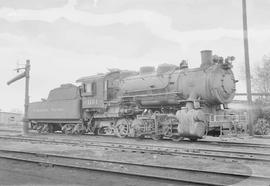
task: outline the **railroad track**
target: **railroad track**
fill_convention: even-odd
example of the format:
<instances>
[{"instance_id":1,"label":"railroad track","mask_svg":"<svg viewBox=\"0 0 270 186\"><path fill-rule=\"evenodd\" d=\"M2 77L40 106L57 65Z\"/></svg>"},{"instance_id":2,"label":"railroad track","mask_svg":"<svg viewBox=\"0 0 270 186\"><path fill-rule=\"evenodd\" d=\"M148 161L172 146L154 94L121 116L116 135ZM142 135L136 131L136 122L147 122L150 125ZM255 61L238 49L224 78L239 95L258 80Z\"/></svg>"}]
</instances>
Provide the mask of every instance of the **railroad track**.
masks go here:
<instances>
[{"instance_id":1,"label":"railroad track","mask_svg":"<svg viewBox=\"0 0 270 186\"><path fill-rule=\"evenodd\" d=\"M240 147L238 146L244 147L248 147L262 149L269 149L270 151L270 144L249 143L245 142L238 142L220 141L208 141L203 139L195 142L194 143L204 145L218 146L227 147ZM190 140L183 140L179 142L174 142L170 140L172 139L164 139L159 141L168 141L171 143L175 143L188 144L192 143ZM105 135L103 136L98 136L100 137L104 137L115 138L119 138L115 136ZM67 136L64 134L52 134L52 133L48 135L59 136ZM90 134L81 135L81 137L83 137L88 138L86 137ZM146 140L151 140L152 142L152 139L146 138L142 140L148 141ZM40 136L40 134L39 134L35 134L33 135Z\"/></svg>"},{"instance_id":2,"label":"railroad track","mask_svg":"<svg viewBox=\"0 0 270 186\"><path fill-rule=\"evenodd\" d=\"M248 152L226 150L226 149L221 150L215 149L195 148L173 147L166 147L157 145L137 144L131 144L115 142L106 142L96 141L90 140L92 141L73 139L50 139L26 137L10 136L0 136L0 139L8 140L12 140L26 142L33 142L49 144L59 144L76 146L80 146L95 147L102 148L106 150L112 150L124 152L141 153L146 153L162 155L182 156L185 157L201 158L219 161L245 162L256 163L270 163L270 153Z\"/></svg>"},{"instance_id":3,"label":"railroad track","mask_svg":"<svg viewBox=\"0 0 270 186\"><path fill-rule=\"evenodd\" d=\"M106 160L100 159L88 158L84 158L48 153L42 153L22 151L16 151L10 150L0 149L0 158L5 159L12 160L21 161L29 163L34 163L45 166L52 167L56 166L61 167L72 169L76 169L90 171L98 171L116 174L132 176L148 178L155 180L159 180L170 181L178 183L191 183L203 185L229 185L233 184L238 183L248 178L256 183L270 183L270 177L268 177L246 173L235 173L223 171L224 172L218 172L187 168L185 167L177 167L161 166L153 164L147 164L127 162Z\"/></svg>"},{"instance_id":4,"label":"railroad track","mask_svg":"<svg viewBox=\"0 0 270 186\"><path fill-rule=\"evenodd\" d=\"M226 147L232 147L236 146L249 147L265 149L270 149L270 145L268 144L264 144L252 143L248 143L244 142L244 143L237 142L233 142L217 141L198 141L195 143L201 144L214 145Z\"/></svg>"},{"instance_id":5,"label":"railroad track","mask_svg":"<svg viewBox=\"0 0 270 186\"><path fill-rule=\"evenodd\" d=\"M249 147L257 149L269 149L270 151L270 144L249 143L245 142L241 142L223 141L210 141L202 139L203 140L201 140L194 142L194 143L202 145L206 145L228 147L240 147L238 146L245 147ZM179 142L174 142L169 139L162 139L164 140L162 141L166 141L169 140L172 144L174 143L189 144L192 143L188 140L183 140ZM64 136L68 136L60 133L56 134L51 133L47 135L55 135L63 137ZM102 136L98 136L101 137L105 138L108 137L113 137L117 138L116 136L106 135ZM37 134L33 133L30 135L35 136L41 136L41 134ZM19 132L21 131L5 130L3 131ZM79 136L82 137L87 138L87 137L89 134ZM152 141L152 139L150 139L146 138L145 141L150 140Z\"/></svg>"}]
</instances>

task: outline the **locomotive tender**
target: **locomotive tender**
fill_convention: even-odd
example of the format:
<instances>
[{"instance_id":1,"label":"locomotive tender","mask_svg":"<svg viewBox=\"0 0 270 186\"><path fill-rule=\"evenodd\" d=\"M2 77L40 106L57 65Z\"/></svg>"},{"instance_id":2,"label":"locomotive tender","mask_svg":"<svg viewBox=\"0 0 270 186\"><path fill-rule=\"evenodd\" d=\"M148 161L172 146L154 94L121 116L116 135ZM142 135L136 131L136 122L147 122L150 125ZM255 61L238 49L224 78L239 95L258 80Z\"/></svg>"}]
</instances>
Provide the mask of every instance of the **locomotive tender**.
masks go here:
<instances>
[{"instance_id":1,"label":"locomotive tender","mask_svg":"<svg viewBox=\"0 0 270 186\"><path fill-rule=\"evenodd\" d=\"M220 123L210 122L209 118L216 115L225 115L228 105L234 97L236 80L231 69L232 65L233 57L227 57L224 61L223 57L213 56L210 50L201 51L201 67L189 69L186 61L182 61L180 66L165 64L160 65L157 69L148 66L140 68L140 72L121 70L113 70L105 74L99 74L78 79L76 83L81 83L80 87L70 84L62 85L58 88L51 90L47 100L30 104L28 117L32 128L37 130L42 133L60 131L67 134L75 134L92 133L98 135L116 135L119 137L150 137L156 140L165 137L176 141L186 138L196 140L203 137L207 131L220 127Z\"/></svg>"}]
</instances>

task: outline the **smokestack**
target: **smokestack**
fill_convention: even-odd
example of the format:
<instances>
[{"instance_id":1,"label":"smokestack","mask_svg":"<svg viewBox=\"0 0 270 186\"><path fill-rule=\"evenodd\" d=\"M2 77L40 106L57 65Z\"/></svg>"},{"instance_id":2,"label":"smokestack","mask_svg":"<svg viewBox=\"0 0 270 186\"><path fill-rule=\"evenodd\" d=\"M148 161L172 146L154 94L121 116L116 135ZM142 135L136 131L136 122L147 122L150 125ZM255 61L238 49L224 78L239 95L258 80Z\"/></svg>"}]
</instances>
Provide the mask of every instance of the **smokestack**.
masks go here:
<instances>
[{"instance_id":1,"label":"smokestack","mask_svg":"<svg viewBox=\"0 0 270 186\"><path fill-rule=\"evenodd\" d=\"M201 67L206 67L211 65L212 63L212 51L210 50L202 50L201 53Z\"/></svg>"}]
</instances>

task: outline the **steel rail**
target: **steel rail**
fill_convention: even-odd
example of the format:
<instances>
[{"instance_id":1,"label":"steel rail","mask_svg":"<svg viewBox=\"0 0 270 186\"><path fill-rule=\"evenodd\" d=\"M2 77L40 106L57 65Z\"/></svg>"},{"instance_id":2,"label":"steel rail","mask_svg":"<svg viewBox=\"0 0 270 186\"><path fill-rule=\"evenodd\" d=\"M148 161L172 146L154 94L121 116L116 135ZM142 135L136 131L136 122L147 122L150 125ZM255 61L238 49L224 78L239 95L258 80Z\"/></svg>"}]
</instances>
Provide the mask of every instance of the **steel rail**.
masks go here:
<instances>
[{"instance_id":1,"label":"steel rail","mask_svg":"<svg viewBox=\"0 0 270 186\"><path fill-rule=\"evenodd\" d=\"M268 148L270 149L270 144L266 144L252 143L240 142L236 142L230 141L232 142L224 141L208 141L203 139L195 142L194 141L193 143L200 144L204 145L223 146L227 146L229 147L242 145L240 146L245 147L252 147L265 149ZM182 143L189 144L193 142L190 142L189 140L183 140L178 143ZM102 137L115 137L117 136L105 135L99 135ZM55 135L66 136L66 134L55 134L51 133L48 135ZM177 143L178 142L174 142L169 139L165 139L163 140L167 140L173 143ZM84 134L86 135L82 135L82 136L86 136L90 134ZM38 136L40 134L34 134ZM144 140L148 140L147 138Z\"/></svg>"},{"instance_id":2,"label":"steel rail","mask_svg":"<svg viewBox=\"0 0 270 186\"><path fill-rule=\"evenodd\" d=\"M263 149L268 148L270 149L270 145L268 144L263 144L253 143L249 143L233 142L217 141L206 141L200 140L202 141L198 141L195 143L202 144L212 145L231 146L238 146L240 145L244 147L248 147L263 148Z\"/></svg>"},{"instance_id":3,"label":"steel rail","mask_svg":"<svg viewBox=\"0 0 270 186\"><path fill-rule=\"evenodd\" d=\"M54 140L46 139L28 138L22 137L0 136L0 139L8 139L25 141L29 141L43 143L49 143L69 145L79 145L99 147L106 148L116 149L122 151L125 149L131 152L141 152L153 154L165 155L184 156L189 155L193 157L207 157L210 159L214 159L218 158L223 160L226 159L242 161L248 161L257 162L270 163L270 154L265 153L245 152L235 151L221 150L205 149L197 148L195 149L179 147L166 147L153 145L131 144L122 143L116 142L109 142L91 141L68 139L68 141L58 140L60 139Z\"/></svg>"},{"instance_id":4,"label":"steel rail","mask_svg":"<svg viewBox=\"0 0 270 186\"><path fill-rule=\"evenodd\" d=\"M194 143L198 144L207 145L218 146L231 147L235 146L248 147L258 148L265 149L270 149L270 144L266 144L252 143L240 142L236 142L230 141L232 142L226 141L208 141L203 139L195 142L193 142ZM190 140L183 140L178 143L187 144L188 144L193 143L189 141ZM66 136L66 134L55 134L51 133L48 135ZM116 136L108 135L110 136L104 135L99 135L102 137L114 137ZM174 142L169 139L164 139L162 140L171 141L171 143L176 143L178 142ZM265 138L267 137L256 136L256 138ZM9 130L5 129L2 131L11 131L13 130ZM40 134L30 134L33 135L40 136ZM86 136L90 134L84 134L86 135L82 135L82 136ZM148 140L147 138L144 140ZM15 132L20 132L18 131L17 131Z\"/></svg>"},{"instance_id":5,"label":"steel rail","mask_svg":"<svg viewBox=\"0 0 270 186\"><path fill-rule=\"evenodd\" d=\"M37 163L42 165L57 166L61 167L85 170L99 171L120 174L125 175L136 176L154 179L178 182L182 182L198 184L205 185L223 185L234 184L244 180L250 178L263 182L270 182L270 177L268 177L257 175L253 175L246 173L237 173L222 171L224 172L218 172L182 167L173 167L163 166L151 164L146 164L126 162L119 161L98 159L92 158L86 158L62 155L57 154L47 153L26 152L1 149L0 152L0 158L20 161L32 163Z\"/></svg>"}]
</instances>

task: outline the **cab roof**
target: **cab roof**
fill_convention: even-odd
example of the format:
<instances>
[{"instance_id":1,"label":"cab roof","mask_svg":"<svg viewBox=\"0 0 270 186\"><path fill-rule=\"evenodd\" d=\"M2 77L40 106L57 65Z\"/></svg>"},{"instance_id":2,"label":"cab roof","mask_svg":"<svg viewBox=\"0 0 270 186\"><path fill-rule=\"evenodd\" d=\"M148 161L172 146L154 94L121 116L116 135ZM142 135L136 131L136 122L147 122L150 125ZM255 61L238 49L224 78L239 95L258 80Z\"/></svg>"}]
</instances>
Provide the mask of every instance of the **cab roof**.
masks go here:
<instances>
[{"instance_id":1,"label":"cab roof","mask_svg":"<svg viewBox=\"0 0 270 186\"><path fill-rule=\"evenodd\" d=\"M106 75L107 74L96 74L98 75L87 76L80 78L77 80L76 79L76 83L80 83L89 82L95 80L104 78Z\"/></svg>"}]
</instances>

